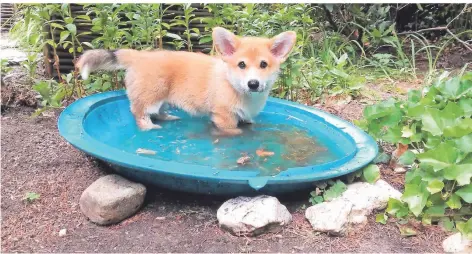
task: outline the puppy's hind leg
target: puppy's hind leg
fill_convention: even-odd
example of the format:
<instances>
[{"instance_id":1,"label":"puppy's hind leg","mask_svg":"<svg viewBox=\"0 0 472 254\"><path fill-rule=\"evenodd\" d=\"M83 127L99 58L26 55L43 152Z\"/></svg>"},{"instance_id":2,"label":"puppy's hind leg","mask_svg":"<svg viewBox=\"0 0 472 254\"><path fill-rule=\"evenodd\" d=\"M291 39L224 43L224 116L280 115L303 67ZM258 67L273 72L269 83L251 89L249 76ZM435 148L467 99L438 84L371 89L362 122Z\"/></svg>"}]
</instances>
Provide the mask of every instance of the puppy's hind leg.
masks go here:
<instances>
[{"instance_id":1,"label":"puppy's hind leg","mask_svg":"<svg viewBox=\"0 0 472 254\"><path fill-rule=\"evenodd\" d=\"M161 127L162 126L153 123L151 119L150 114L149 108L150 107L146 108L141 104L136 102L132 102L131 106L131 110L134 116L135 116L136 122L139 128L143 131L145 131L155 129L160 129ZM155 108L151 108L151 112L153 109Z\"/></svg>"}]
</instances>

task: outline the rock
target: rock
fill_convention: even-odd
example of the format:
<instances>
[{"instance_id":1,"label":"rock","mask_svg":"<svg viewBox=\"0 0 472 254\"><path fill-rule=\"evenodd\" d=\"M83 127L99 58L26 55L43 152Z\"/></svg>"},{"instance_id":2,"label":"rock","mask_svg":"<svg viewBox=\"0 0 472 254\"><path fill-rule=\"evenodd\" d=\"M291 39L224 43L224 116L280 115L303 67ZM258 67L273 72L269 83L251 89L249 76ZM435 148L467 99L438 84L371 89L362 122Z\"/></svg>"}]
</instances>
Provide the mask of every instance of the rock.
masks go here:
<instances>
[{"instance_id":1,"label":"rock","mask_svg":"<svg viewBox=\"0 0 472 254\"><path fill-rule=\"evenodd\" d=\"M310 222L315 231L326 232L335 235L342 235L346 233L349 226L356 224L363 224L367 222L367 216L375 210L384 209L387 205L389 198L401 198L401 193L382 180L378 180L375 184L371 184L363 182L359 182L348 185L346 191L339 197L330 202L326 202L312 206L306 210L305 216Z\"/></svg>"},{"instance_id":2,"label":"rock","mask_svg":"<svg viewBox=\"0 0 472 254\"><path fill-rule=\"evenodd\" d=\"M367 222L367 216L374 210L378 210L386 208L389 198L395 198L399 199L402 194L387 183L383 180L378 180L375 184L371 184L364 182L359 182L348 185L347 189L340 198L346 202L349 202L353 204L353 207L350 215L349 222L358 224Z\"/></svg>"},{"instance_id":3,"label":"rock","mask_svg":"<svg viewBox=\"0 0 472 254\"><path fill-rule=\"evenodd\" d=\"M59 237L63 237L66 236L67 232L67 230L65 229L61 229L58 234Z\"/></svg>"},{"instance_id":4,"label":"rock","mask_svg":"<svg viewBox=\"0 0 472 254\"><path fill-rule=\"evenodd\" d=\"M254 197L238 197L227 201L217 210L217 217L220 227L236 235L258 235L267 231L271 231L289 223L293 218L285 206L280 203L277 198L264 195L260 196Z\"/></svg>"},{"instance_id":5,"label":"rock","mask_svg":"<svg viewBox=\"0 0 472 254\"><path fill-rule=\"evenodd\" d=\"M455 234L450 236L443 241L443 248L445 252L452 253L472 253L472 244L471 240L468 239L459 232Z\"/></svg>"},{"instance_id":6,"label":"rock","mask_svg":"<svg viewBox=\"0 0 472 254\"><path fill-rule=\"evenodd\" d=\"M145 186L141 184L132 182L118 175L107 175L97 180L86 189L81 196L79 204L82 211L91 221L100 225L106 225L116 223L121 221L137 212L143 203L146 192Z\"/></svg>"},{"instance_id":7,"label":"rock","mask_svg":"<svg viewBox=\"0 0 472 254\"><path fill-rule=\"evenodd\" d=\"M396 167L394 170L394 172L399 173L405 173L407 170L403 167Z\"/></svg>"},{"instance_id":8,"label":"rock","mask_svg":"<svg viewBox=\"0 0 472 254\"><path fill-rule=\"evenodd\" d=\"M324 232L328 233L332 235L341 235L345 233L347 222L353 206L351 202L344 202L341 200L337 200L330 202L326 202L315 205L308 208L305 213L305 216L309 221L315 231Z\"/></svg>"}]
</instances>

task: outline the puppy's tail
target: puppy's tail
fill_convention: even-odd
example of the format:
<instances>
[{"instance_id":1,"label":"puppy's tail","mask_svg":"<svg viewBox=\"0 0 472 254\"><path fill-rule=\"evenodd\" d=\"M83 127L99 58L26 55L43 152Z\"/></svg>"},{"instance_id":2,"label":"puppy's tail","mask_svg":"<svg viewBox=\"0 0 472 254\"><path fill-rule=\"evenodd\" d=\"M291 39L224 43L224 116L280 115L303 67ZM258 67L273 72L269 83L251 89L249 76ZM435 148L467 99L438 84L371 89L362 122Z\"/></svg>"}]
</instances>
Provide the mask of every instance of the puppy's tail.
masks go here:
<instances>
[{"instance_id":1,"label":"puppy's tail","mask_svg":"<svg viewBox=\"0 0 472 254\"><path fill-rule=\"evenodd\" d=\"M87 79L90 73L97 70L106 70L110 71L114 70L125 69L129 67L137 58L139 51L129 49L113 50L109 50L98 49L94 50L89 50L84 53L79 59L76 64L80 72L83 79Z\"/></svg>"}]
</instances>

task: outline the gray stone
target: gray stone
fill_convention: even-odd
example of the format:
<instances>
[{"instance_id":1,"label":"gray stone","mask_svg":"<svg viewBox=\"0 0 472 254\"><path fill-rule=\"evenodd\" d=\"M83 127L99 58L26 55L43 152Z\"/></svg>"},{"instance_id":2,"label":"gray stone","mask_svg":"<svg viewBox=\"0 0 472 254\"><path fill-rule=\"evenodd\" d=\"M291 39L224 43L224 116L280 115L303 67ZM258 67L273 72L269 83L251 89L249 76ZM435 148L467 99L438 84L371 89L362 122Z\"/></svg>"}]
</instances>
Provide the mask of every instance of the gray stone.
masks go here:
<instances>
[{"instance_id":1,"label":"gray stone","mask_svg":"<svg viewBox=\"0 0 472 254\"><path fill-rule=\"evenodd\" d=\"M389 198L401 198L401 193L392 187L385 181L379 179L375 184L371 184L363 182L359 182L348 185L346 191L339 197L330 202L326 202L309 207L306 211L305 216L310 222L315 231L326 232L335 235L343 235L349 230L349 226L356 224L365 224L367 221L367 216L375 210L384 209L387 205Z\"/></svg>"},{"instance_id":2,"label":"gray stone","mask_svg":"<svg viewBox=\"0 0 472 254\"><path fill-rule=\"evenodd\" d=\"M321 203L310 207L305 211L305 216L308 220L312 226L315 231L328 233L332 235L342 235L345 233L348 220L350 214L353 206L351 202L344 202L340 200L333 200L335 201Z\"/></svg>"},{"instance_id":3,"label":"gray stone","mask_svg":"<svg viewBox=\"0 0 472 254\"><path fill-rule=\"evenodd\" d=\"M132 215L138 211L143 203L146 192L145 186L141 184L132 182L118 175L107 175L97 180L93 183L85 190L80 198L79 204L82 211L91 221L100 225L107 225L116 223L121 221Z\"/></svg>"},{"instance_id":4,"label":"gray stone","mask_svg":"<svg viewBox=\"0 0 472 254\"><path fill-rule=\"evenodd\" d=\"M443 241L443 248L445 252L450 253L472 253L472 244L471 240L468 239L459 232L455 234L450 236Z\"/></svg>"},{"instance_id":5,"label":"gray stone","mask_svg":"<svg viewBox=\"0 0 472 254\"><path fill-rule=\"evenodd\" d=\"M272 231L277 229L284 225L287 225L293 218L285 206L280 203L277 198L264 195L260 196L254 197L238 197L227 201L217 210L217 217L220 227L236 235L258 235L268 231Z\"/></svg>"}]
</instances>

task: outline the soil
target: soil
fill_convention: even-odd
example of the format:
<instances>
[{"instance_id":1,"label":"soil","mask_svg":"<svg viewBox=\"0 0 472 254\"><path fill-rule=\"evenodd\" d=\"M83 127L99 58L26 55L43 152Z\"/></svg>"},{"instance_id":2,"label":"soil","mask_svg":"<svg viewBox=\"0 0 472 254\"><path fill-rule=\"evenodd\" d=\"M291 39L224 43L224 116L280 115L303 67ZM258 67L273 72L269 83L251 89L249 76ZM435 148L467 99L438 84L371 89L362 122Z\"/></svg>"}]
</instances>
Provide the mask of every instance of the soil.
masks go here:
<instances>
[{"instance_id":1,"label":"soil","mask_svg":"<svg viewBox=\"0 0 472 254\"><path fill-rule=\"evenodd\" d=\"M111 173L108 168L95 160L78 151L62 139L58 133L56 124L58 112L53 116L37 118L33 120L29 117L34 109L22 107L8 109L2 116L1 160L2 164L1 193L1 220L1 252L431 252L440 252L445 233L436 226L418 229L418 236L406 237L401 236L395 222L391 222L386 225L375 223L375 214L371 216L365 228L353 231L348 237L333 237L312 231L311 227L304 217L304 207L308 207L308 192L280 198L281 202L286 205L293 216L293 222L279 232L268 234L253 238L237 237L223 231L218 226L215 213L224 200L220 198L173 192L148 186L148 194L143 208L135 215L117 225L104 227L93 224L81 213L78 203L82 191L101 176ZM37 192L41 197L31 203L23 200L27 192ZM350 119L350 110L358 110L353 107L346 107L342 112ZM386 168L382 174L389 182L391 169ZM67 230L66 236L61 237L57 234L62 228Z\"/></svg>"}]
</instances>

